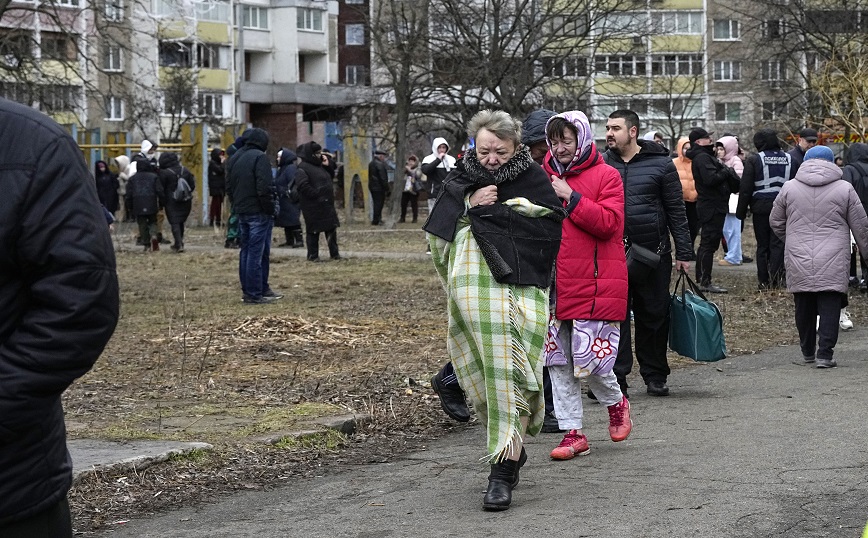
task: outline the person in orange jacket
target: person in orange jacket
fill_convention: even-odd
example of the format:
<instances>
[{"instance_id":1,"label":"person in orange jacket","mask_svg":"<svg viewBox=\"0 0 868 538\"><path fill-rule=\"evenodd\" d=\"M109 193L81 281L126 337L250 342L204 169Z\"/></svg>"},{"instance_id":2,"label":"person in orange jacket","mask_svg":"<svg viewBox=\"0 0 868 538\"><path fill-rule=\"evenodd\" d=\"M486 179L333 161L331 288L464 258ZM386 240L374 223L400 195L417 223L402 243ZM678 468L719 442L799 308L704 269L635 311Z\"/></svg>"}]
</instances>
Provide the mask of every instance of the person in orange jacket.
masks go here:
<instances>
[{"instance_id":1,"label":"person in orange jacket","mask_svg":"<svg viewBox=\"0 0 868 538\"><path fill-rule=\"evenodd\" d=\"M691 241L691 245L693 246L699 230L699 225L696 205L697 195L692 170L692 161L685 156L685 152L690 148L690 143L688 137L680 137L676 145L677 156L672 159L678 172L682 187L683 196Z\"/></svg>"}]
</instances>

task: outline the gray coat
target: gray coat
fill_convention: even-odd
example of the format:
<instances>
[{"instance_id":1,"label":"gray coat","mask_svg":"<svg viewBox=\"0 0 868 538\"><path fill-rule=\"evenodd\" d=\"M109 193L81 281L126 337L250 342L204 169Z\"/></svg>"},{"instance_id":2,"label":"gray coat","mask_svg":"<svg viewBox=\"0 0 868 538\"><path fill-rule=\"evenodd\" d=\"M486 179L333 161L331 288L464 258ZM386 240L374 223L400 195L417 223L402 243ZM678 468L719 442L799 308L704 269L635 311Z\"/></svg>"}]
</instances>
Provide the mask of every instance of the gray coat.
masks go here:
<instances>
[{"instance_id":1,"label":"gray coat","mask_svg":"<svg viewBox=\"0 0 868 538\"><path fill-rule=\"evenodd\" d=\"M868 217L853 187L842 179L842 170L833 163L819 159L810 159L802 164L793 180L786 182L775 200L770 217L770 224L776 235L785 240L785 261L787 288L791 293L828 291L847 292L850 260L850 230L861 252L868 252Z\"/></svg>"}]
</instances>

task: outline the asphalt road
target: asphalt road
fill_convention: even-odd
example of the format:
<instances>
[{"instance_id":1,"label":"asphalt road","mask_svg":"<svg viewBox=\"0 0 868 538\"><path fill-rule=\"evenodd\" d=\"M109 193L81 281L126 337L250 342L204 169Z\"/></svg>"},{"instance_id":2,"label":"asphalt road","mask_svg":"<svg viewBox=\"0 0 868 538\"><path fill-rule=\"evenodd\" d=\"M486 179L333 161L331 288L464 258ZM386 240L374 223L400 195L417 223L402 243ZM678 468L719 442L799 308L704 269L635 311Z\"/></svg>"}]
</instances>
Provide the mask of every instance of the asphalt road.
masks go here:
<instances>
[{"instance_id":1,"label":"asphalt road","mask_svg":"<svg viewBox=\"0 0 868 538\"><path fill-rule=\"evenodd\" d=\"M567 537L793 537L858 537L868 517L868 430L865 425L865 411L868 406L868 327L841 334L836 353L839 368L824 371L792 363L801 358L797 347L780 347L752 356L744 356L675 371L669 379L672 396L653 399L637 387L639 379L631 377L634 430L628 441L615 444L607 439L607 412L586 399L586 432L591 444L591 455L564 462L551 461L547 454L561 440L558 434L544 434L528 441L529 458L509 511L491 514L480 509L488 469L477 461L484 453L484 432L478 423L390 463L341 468L318 478L298 480L269 492L252 492L216 499L214 504L183 509L142 520L133 520L111 531L111 536L148 537L300 537L309 538L562 536Z\"/></svg>"}]
</instances>

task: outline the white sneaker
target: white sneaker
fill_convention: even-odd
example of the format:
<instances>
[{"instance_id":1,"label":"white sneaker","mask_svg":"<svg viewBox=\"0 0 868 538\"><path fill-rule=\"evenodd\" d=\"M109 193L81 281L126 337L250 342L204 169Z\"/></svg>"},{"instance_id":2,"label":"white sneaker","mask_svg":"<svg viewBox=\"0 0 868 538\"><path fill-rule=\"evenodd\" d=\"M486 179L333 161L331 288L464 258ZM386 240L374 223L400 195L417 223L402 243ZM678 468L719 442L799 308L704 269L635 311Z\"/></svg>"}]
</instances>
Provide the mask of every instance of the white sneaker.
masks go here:
<instances>
[{"instance_id":1,"label":"white sneaker","mask_svg":"<svg viewBox=\"0 0 868 538\"><path fill-rule=\"evenodd\" d=\"M846 331L853 329L854 326L850 318L849 314L845 308L843 308L840 313L839 322L840 329Z\"/></svg>"}]
</instances>

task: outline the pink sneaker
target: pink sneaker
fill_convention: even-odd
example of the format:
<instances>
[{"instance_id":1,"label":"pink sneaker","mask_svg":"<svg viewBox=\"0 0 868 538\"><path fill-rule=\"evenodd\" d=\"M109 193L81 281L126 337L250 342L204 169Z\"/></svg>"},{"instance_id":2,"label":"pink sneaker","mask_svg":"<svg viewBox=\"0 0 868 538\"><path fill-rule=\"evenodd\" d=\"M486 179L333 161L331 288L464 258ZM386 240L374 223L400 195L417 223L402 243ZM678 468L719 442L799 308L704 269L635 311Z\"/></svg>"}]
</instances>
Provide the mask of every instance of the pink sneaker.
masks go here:
<instances>
[{"instance_id":1,"label":"pink sneaker","mask_svg":"<svg viewBox=\"0 0 868 538\"><path fill-rule=\"evenodd\" d=\"M610 439L615 442L619 442L627 439L632 429L632 421L630 417L630 402L626 397L622 397L622 402L607 407L610 419L609 428Z\"/></svg>"},{"instance_id":2,"label":"pink sneaker","mask_svg":"<svg viewBox=\"0 0 868 538\"><path fill-rule=\"evenodd\" d=\"M560 444L550 453L550 458L558 460L567 460L571 459L577 455L581 456L589 454L590 450L586 436L577 433L577 430L570 430L564 437Z\"/></svg>"}]
</instances>

